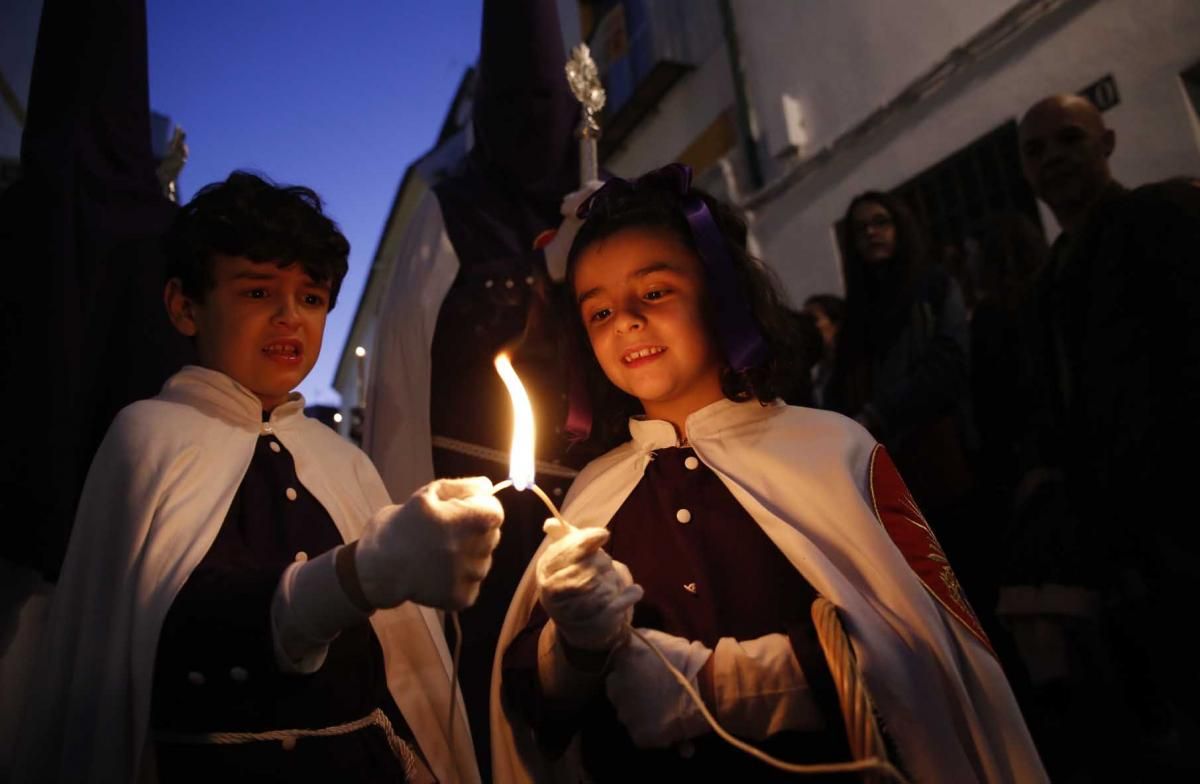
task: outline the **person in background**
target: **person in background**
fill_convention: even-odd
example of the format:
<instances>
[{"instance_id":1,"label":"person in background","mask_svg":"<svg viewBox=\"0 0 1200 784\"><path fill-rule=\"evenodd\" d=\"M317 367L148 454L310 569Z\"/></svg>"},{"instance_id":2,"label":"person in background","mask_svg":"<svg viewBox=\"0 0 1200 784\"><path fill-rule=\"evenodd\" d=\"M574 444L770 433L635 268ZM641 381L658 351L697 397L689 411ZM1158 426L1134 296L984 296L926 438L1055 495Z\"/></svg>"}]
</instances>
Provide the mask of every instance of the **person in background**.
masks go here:
<instances>
[{"instance_id":1,"label":"person in background","mask_svg":"<svg viewBox=\"0 0 1200 784\"><path fill-rule=\"evenodd\" d=\"M974 482L967 451L965 414L969 399L969 325L961 290L948 273L931 259L927 238L905 203L891 194L871 190L852 199L842 221L847 313L837 343L834 373L829 386L828 406L857 420L884 444L956 567L966 590L989 631L994 589L988 578L987 535L975 509Z\"/></svg>"},{"instance_id":2,"label":"person in background","mask_svg":"<svg viewBox=\"0 0 1200 784\"><path fill-rule=\"evenodd\" d=\"M838 336L845 318L845 301L840 297L830 294L818 294L809 297L804 304L804 311L811 315L821 338L821 351L819 359L813 366L811 374L812 380L812 404L819 408L828 408L829 386L836 361L836 350Z\"/></svg>"},{"instance_id":3,"label":"person in background","mask_svg":"<svg viewBox=\"0 0 1200 784\"><path fill-rule=\"evenodd\" d=\"M1185 623L1200 585L1200 536L1187 510L1192 509L1193 463L1185 451L1200 438L1200 412L1194 397L1200 385L1200 194L1194 179L1175 179L1128 189L1114 178L1109 162L1118 140L1094 105L1076 95L1054 95L1036 102L1024 115L1017 129L1023 173L1039 199L1051 209L1062 230L1032 288L1032 378L1040 382L1035 413L1026 436L1000 611L1012 625L1055 731L1046 756L1066 776L1165 779L1196 775L1198 765L1190 751L1200 712L1200 681L1190 656L1190 631ZM1101 758L1092 753L1098 744L1107 750Z\"/></svg>"}]
</instances>

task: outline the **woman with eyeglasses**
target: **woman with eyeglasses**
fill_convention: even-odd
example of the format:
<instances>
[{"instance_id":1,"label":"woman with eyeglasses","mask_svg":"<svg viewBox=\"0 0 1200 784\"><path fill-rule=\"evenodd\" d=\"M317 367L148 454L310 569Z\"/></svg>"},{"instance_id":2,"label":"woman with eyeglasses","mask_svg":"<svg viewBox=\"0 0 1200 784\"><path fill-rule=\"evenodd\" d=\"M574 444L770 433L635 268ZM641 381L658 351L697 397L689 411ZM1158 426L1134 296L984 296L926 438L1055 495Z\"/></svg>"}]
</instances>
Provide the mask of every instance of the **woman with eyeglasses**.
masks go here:
<instances>
[{"instance_id":1,"label":"woman with eyeglasses","mask_svg":"<svg viewBox=\"0 0 1200 784\"><path fill-rule=\"evenodd\" d=\"M869 191L852 199L842 224L846 312L838 343L827 405L859 421L886 446L961 576L970 599L986 624L994 602L993 580L987 575L985 543L992 532L983 529L973 509L973 481L966 452L965 417L969 394L969 323L961 290L946 271L930 259L927 241L908 207L893 194Z\"/></svg>"}]
</instances>

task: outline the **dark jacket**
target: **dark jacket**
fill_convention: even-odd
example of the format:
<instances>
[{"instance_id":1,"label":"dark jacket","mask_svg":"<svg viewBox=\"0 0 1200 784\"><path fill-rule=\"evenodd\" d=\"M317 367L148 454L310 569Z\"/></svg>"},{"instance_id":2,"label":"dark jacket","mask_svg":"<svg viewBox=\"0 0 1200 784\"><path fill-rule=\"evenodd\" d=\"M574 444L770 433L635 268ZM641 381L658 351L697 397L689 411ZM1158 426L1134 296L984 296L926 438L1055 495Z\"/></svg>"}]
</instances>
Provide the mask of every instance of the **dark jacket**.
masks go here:
<instances>
[{"instance_id":1,"label":"dark jacket","mask_svg":"<svg viewBox=\"0 0 1200 784\"><path fill-rule=\"evenodd\" d=\"M864 410L878 422L875 434L888 448L916 498L927 511L960 498L972 485L963 444L963 409L969 396L968 377L969 334L966 309L959 287L942 268L933 266L889 301L881 296L867 324L847 325L847 339L861 341L862 348L839 353L838 360L856 364L838 369L834 408L854 417Z\"/></svg>"},{"instance_id":2,"label":"dark jacket","mask_svg":"<svg viewBox=\"0 0 1200 784\"><path fill-rule=\"evenodd\" d=\"M1189 516L1192 458L1183 457L1200 436L1200 408L1196 404L1200 378L1200 192L1195 181L1177 180L1128 190L1114 183L1080 229L1060 236L1053 246L1051 261L1038 279L1033 297L1035 377L1040 381L1040 406L1029 444L1034 463L1062 470L1067 498L1085 537L1105 543L1105 561L1094 565L1100 581L1131 569L1149 581L1167 584L1190 573L1200 538Z\"/></svg>"}]
</instances>

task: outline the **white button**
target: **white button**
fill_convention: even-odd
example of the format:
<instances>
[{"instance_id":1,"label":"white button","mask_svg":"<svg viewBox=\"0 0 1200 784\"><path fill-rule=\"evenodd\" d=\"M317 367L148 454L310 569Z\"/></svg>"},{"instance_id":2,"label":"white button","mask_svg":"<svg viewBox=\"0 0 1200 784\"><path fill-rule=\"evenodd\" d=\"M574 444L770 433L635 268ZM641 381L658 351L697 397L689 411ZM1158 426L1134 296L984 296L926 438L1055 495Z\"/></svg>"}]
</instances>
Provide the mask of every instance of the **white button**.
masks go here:
<instances>
[{"instance_id":1,"label":"white button","mask_svg":"<svg viewBox=\"0 0 1200 784\"><path fill-rule=\"evenodd\" d=\"M304 551L298 551L294 557L294 561L299 562L304 562L308 560L308 554Z\"/></svg>"},{"instance_id":2,"label":"white button","mask_svg":"<svg viewBox=\"0 0 1200 784\"><path fill-rule=\"evenodd\" d=\"M511 279L506 279L505 282L505 287L509 289L512 289L515 285L514 281Z\"/></svg>"},{"instance_id":3,"label":"white button","mask_svg":"<svg viewBox=\"0 0 1200 784\"><path fill-rule=\"evenodd\" d=\"M249 674L247 670L240 666L234 666L229 670L229 675L232 680L237 683L244 683L248 680Z\"/></svg>"},{"instance_id":4,"label":"white button","mask_svg":"<svg viewBox=\"0 0 1200 784\"><path fill-rule=\"evenodd\" d=\"M290 487L286 489L285 494L288 499L292 501L296 500L298 495L297 491L293 488Z\"/></svg>"},{"instance_id":5,"label":"white button","mask_svg":"<svg viewBox=\"0 0 1200 784\"><path fill-rule=\"evenodd\" d=\"M270 441L270 448L273 452L277 453L281 453L281 447L279 443L275 441Z\"/></svg>"},{"instance_id":6,"label":"white button","mask_svg":"<svg viewBox=\"0 0 1200 784\"><path fill-rule=\"evenodd\" d=\"M281 746L283 750L287 751L291 751L295 749L297 741L295 737L290 736L285 738L281 742Z\"/></svg>"},{"instance_id":7,"label":"white button","mask_svg":"<svg viewBox=\"0 0 1200 784\"><path fill-rule=\"evenodd\" d=\"M553 495L557 496L561 496L563 493L563 489L560 487L554 487L552 491Z\"/></svg>"},{"instance_id":8,"label":"white button","mask_svg":"<svg viewBox=\"0 0 1200 784\"><path fill-rule=\"evenodd\" d=\"M692 516L689 510L685 509L679 509L676 513L676 518L679 523L686 524L691 522Z\"/></svg>"},{"instance_id":9,"label":"white button","mask_svg":"<svg viewBox=\"0 0 1200 784\"><path fill-rule=\"evenodd\" d=\"M525 283L528 285L533 285L534 281L534 277L532 275L525 277Z\"/></svg>"},{"instance_id":10,"label":"white button","mask_svg":"<svg viewBox=\"0 0 1200 784\"><path fill-rule=\"evenodd\" d=\"M493 287L494 283L494 281L490 279L485 281L484 286L489 289Z\"/></svg>"},{"instance_id":11,"label":"white button","mask_svg":"<svg viewBox=\"0 0 1200 784\"><path fill-rule=\"evenodd\" d=\"M192 671L187 674L187 679L190 684L194 686L203 686L206 680L203 674L197 671Z\"/></svg>"},{"instance_id":12,"label":"white button","mask_svg":"<svg viewBox=\"0 0 1200 784\"><path fill-rule=\"evenodd\" d=\"M684 463L685 467L689 470L694 470L698 468L700 464L699 460L694 456L690 456L685 459Z\"/></svg>"}]
</instances>

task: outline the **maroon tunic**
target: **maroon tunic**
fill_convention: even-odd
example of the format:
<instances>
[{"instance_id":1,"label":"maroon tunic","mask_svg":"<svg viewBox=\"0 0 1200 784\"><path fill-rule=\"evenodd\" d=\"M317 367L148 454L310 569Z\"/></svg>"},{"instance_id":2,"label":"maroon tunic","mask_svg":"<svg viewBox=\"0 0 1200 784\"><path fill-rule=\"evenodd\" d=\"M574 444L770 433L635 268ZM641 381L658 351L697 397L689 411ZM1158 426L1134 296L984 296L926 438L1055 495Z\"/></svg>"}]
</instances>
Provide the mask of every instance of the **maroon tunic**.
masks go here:
<instances>
[{"instance_id":1,"label":"maroon tunic","mask_svg":"<svg viewBox=\"0 0 1200 784\"><path fill-rule=\"evenodd\" d=\"M633 626L653 628L714 647L721 636L747 640L773 633L787 633L825 719L825 731L779 733L756 745L775 756L795 762L842 761L850 759L835 690L811 621L810 608L817 592L792 566L711 470L698 460L690 448L657 449L640 483L610 521L611 538L607 548L614 558L626 564L646 594L635 610ZM538 606L525 629L514 640L504 656L505 697L523 713L549 754L559 753L578 732L585 768L595 780L626 780L635 769L642 778L698 776L703 780L790 780L794 778L763 765L709 733L678 749L648 750L635 748L604 695L598 695L581 713L568 717L549 714L540 696L536 667L537 638L547 618Z\"/></svg>"}]
</instances>

